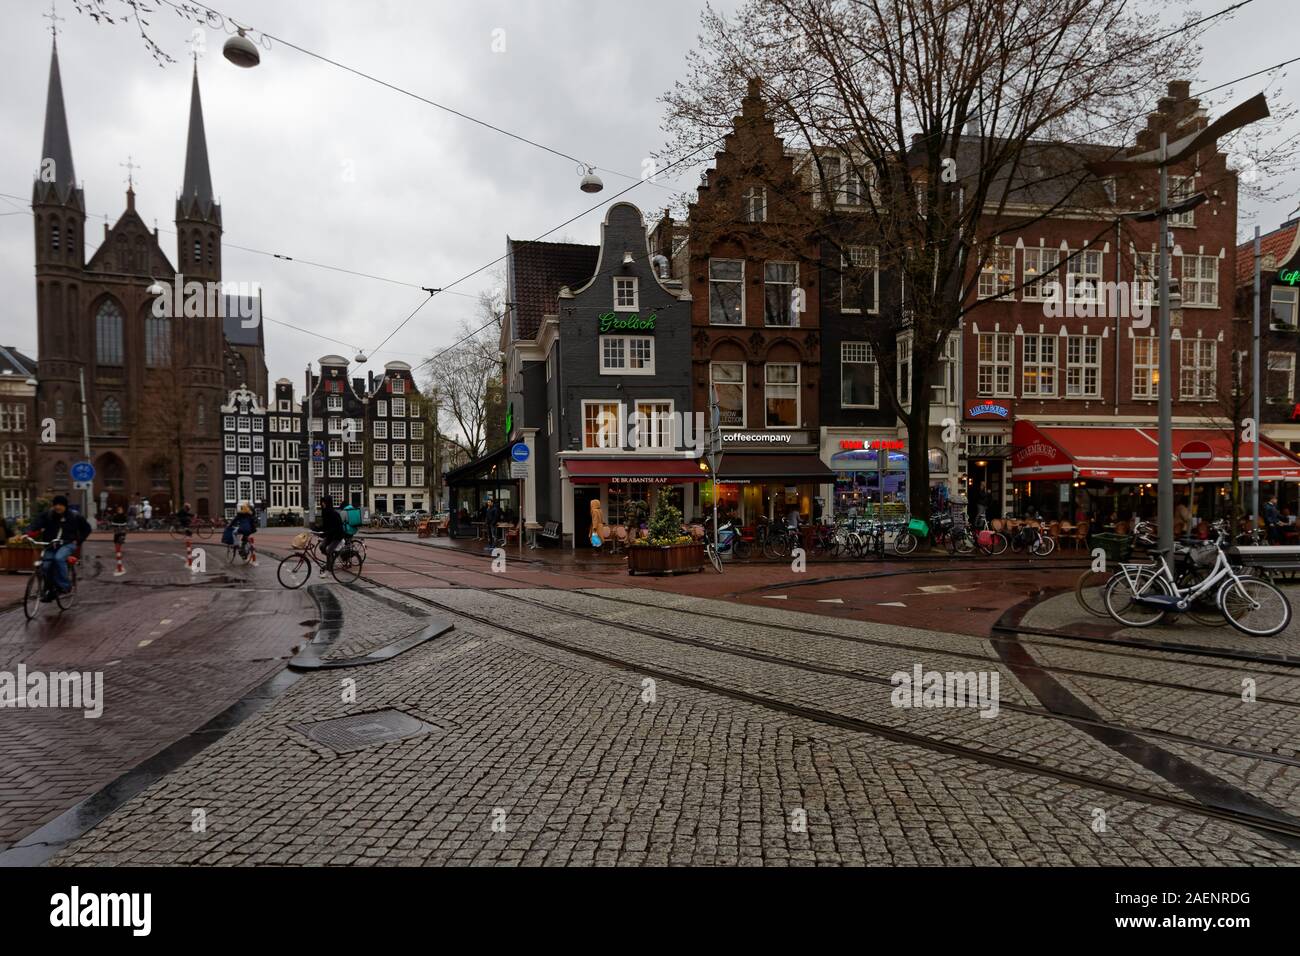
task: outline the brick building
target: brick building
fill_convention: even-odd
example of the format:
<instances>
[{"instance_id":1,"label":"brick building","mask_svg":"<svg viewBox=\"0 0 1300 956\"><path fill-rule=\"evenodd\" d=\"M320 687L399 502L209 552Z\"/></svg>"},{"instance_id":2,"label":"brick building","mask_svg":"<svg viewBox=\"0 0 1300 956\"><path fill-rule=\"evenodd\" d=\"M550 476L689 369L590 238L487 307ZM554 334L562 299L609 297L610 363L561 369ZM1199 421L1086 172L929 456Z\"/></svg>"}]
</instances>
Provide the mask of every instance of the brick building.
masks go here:
<instances>
[{"instance_id":1,"label":"brick building","mask_svg":"<svg viewBox=\"0 0 1300 956\"><path fill-rule=\"evenodd\" d=\"M174 268L161 247L157 231L149 229L136 211L133 185L127 188L125 212L112 227L105 224L102 242L87 262L85 255L86 202L76 180L56 46L52 52L40 170L33 187L38 357L38 416L55 420L56 440L38 446L35 463L35 487L41 496L70 491L69 466L83 458L82 387L92 459L97 471L92 511L149 495L156 511L164 513L191 499L200 515L221 511L222 432L220 410L227 399L226 343L218 308L179 318L153 313L159 290L176 282L218 283L222 275L222 211L212 189L196 67L192 81L184 176L176 206L177 264Z\"/></svg>"},{"instance_id":2,"label":"brick building","mask_svg":"<svg viewBox=\"0 0 1300 956\"><path fill-rule=\"evenodd\" d=\"M419 391L410 364L400 361L386 363L382 375L369 377L365 432L369 442L369 468L366 491L367 505L371 512L382 514L432 510L436 470L434 462L434 428L430 420L431 408Z\"/></svg>"},{"instance_id":3,"label":"brick building","mask_svg":"<svg viewBox=\"0 0 1300 956\"><path fill-rule=\"evenodd\" d=\"M309 461L305 505L309 515L316 515L321 497L328 493L336 506L348 503L359 508L366 508L366 452L367 393L365 379L360 377L348 379L348 360L338 355L327 355L319 358L319 374L308 368L306 405L307 429L303 452Z\"/></svg>"},{"instance_id":4,"label":"brick building","mask_svg":"<svg viewBox=\"0 0 1300 956\"><path fill-rule=\"evenodd\" d=\"M679 244L672 267L692 299L694 407L707 410L713 390L719 395L724 453L719 475L719 508L749 524L760 517L781 520L794 510L806 521L821 515L830 501L834 475L820 457L822 400L821 245L810 225L814 215L809 188L766 114L758 81L751 82L741 110L688 210L688 241ZM709 506L710 485L701 484L700 505Z\"/></svg>"},{"instance_id":5,"label":"brick building","mask_svg":"<svg viewBox=\"0 0 1300 956\"><path fill-rule=\"evenodd\" d=\"M32 464L35 458L40 429L36 413L36 381L37 363L11 346L0 347L0 515L11 520L31 515L36 492Z\"/></svg>"},{"instance_id":6,"label":"brick building","mask_svg":"<svg viewBox=\"0 0 1300 956\"><path fill-rule=\"evenodd\" d=\"M1046 515L1153 513L1157 467L1158 319L1154 282L1158 264L1158 225L1119 218L1122 213L1155 208L1158 194L1155 174L1087 181L1067 198L1064 190L1074 185L1061 169L1077 170L1088 159L1109 158L1110 149L1072 144L1046 144L1028 149L1015 176L1002 182L1013 197L1002 220L987 223L986 235L995 236L985 268L972 279L972 296L963 322L963 467L972 493L981 488L991 516L1037 510ZM1171 257L1171 277L1182 289L1181 319L1173 333L1175 450L1193 437L1221 442L1231 416L1225 412L1233 329L1233 294L1227 285L1236 272L1237 183L1224 154L1209 147L1169 174L1172 198L1205 192L1208 202L1170 221L1176 246ZM1206 116L1184 82L1174 82L1128 152L1154 149L1163 130L1171 141L1207 124Z\"/></svg>"},{"instance_id":7,"label":"brick building","mask_svg":"<svg viewBox=\"0 0 1300 956\"><path fill-rule=\"evenodd\" d=\"M268 404L267 426L268 490L268 515L274 519L299 519L303 513L305 496L306 446L306 417L300 400L295 400L293 384L288 378L281 378L274 383L274 392Z\"/></svg>"}]
</instances>

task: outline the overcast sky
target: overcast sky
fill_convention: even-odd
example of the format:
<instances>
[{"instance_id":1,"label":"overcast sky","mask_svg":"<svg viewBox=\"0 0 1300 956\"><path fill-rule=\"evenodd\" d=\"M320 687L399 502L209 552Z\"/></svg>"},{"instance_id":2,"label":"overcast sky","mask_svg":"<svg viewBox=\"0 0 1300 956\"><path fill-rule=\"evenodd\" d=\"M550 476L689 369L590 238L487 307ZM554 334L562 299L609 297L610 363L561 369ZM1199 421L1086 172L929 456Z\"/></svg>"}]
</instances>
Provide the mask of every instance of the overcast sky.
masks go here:
<instances>
[{"instance_id":1,"label":"overcast sky","mask_svg":"<svg viewBox=\"0 0 1300 956\"><path fill-rule=\"evenodd\" d=\"M349 348L271 322L266 328L269 375L301 382L304 365L324 354L374 348L426 295L418 289L328 271L231 248L239 245L439 288L504 254L505 238L534 238L639 179L644 159L662 144L660 95L669 89L697 35L700 0L562 0L449 2L445 0L216 0L212 5L234 19L629 178L601 171L607 189L595 197L579 192L575 165L277 44L254 70L237 69L220 56L225 34L209 32L199 71L214 188L223 204L225 280L262 283L266 315L347 342ZM156 15L150 34L178 61L160 70L131 25L99 26L62 0L60 58L74 160L88 208L88 256L102 238L104 215L114 222L123 212L127 156L136 164L137 209L148 224L159 224L163 249L176 262L173 215L183 169L193 24L167 12ZM45 0L0 0L7 37L6 87L0 118L0 259L0 342L36 354L30 194L40 154L49 54ZM1258 0L1210 30L1196 91L1300 54L1295 0ZM394 358L416 363L453 340L460 321L475 314L474 298L443 293L435 298L373 358L373 369ZM1300 176L1293 174L1276 202L1242 208L1238 234L1276 227L1300 202ZM1293 67L1214 94L1235 102L1260 90L1300 102L1300 71ZM697 167L626 195L645 210L656 210L699 178ZM597 210L550 237L595 243L603 210ZM486 272L454 288L471 296L490 282ZM1228 4L1217 0L1199 6L1205 14Z\"/></svg>"}]
</instances>

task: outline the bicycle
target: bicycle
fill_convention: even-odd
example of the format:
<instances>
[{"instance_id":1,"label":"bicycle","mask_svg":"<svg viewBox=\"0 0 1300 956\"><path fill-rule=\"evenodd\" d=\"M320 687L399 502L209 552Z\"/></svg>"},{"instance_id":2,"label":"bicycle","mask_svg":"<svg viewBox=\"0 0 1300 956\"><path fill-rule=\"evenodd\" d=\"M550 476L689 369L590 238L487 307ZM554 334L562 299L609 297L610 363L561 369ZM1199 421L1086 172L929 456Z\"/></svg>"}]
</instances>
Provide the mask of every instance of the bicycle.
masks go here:
<instances>
[{"instance_id":1,"label":"bicycle","mask_svg":"<svg viewBox=\"0 0 1300 956\"><path fill-rule=\"evenodd\" d=\"M786 559L793 548L801 546L802 542L798 531L787 526L775 524L770 525L763 546L763 553L770 558Z\"/></svg>"},{"instance_id":2,"label":"bicycle","mask_svg":"<svg viewBox=\"0 0 1300 956\"><path fill-rule=\"evenodd\" d=\"M54 555L65 542L59 537L47 543L40 557L34 564L34 572L26 587L24 598L24 611L26 619L30 621L37 617L47 603L56 603L61 612L69 609L75 604L77 585L77 570L78 556L74 554L68 557L67 562L70 587L66 593L58 593L53 576ZM42 597L47 590L55 593L54 602L41 601Z\"/></svg>"},{"instance_id":3,"label":"bicycle","mask_svg":"<svg viewBox=\"0 0 1300 956\"><path fill-rule=\"evenodd\" d=\"M210 538L213 532L212 523L205 519L193 518L188 529L177 521L169 524L169 531L173 538L180 539L187 537L187 529L190 536L197 536L205 539Z\"/></svg>"},{"instance_id":4,"label":"bicycle","mask_svg":"<svg viewBox=\"0 0 1300 956\"><path fill-rule=\"evenodd\" d=\"M1030 555L1038 557L1048 557L1055 549L1057 541L1049 535L1045 534L1040 524L1031 525L1027 524L1017 529L1010 537L1010 548L1017 553L1027 551Z\"/></svg>"},{"instance_id":5,"label":"bicycle","mask_svg":"<svg viewBox=\"0 0 1300 956\"><path fill-rule=\"evenodd\" d=\"M1004 553L1009 546L1008 537L1002 532L991 528L987 517L981 515L975 521L972 528L975 547L984 555L993 556L998 556Z\"/></svg>"},{"instance_id":6,"label":"bicycle","mask_svg":"<svg viewBox=\"0 0 1300 956\"><path fill-rule=\"evenodd\" d=\"M1220 535L1212 544L1215 559L1212 570L1201 581L1181 587L1168 560L1168 551L1161 549L1153 552L1156 558L1154 565L1122 564L1105 589L1104 596L1107 609L1114 621L1129 627L1147 627L1161 621L1166 614L1192 612L1196 602L1213 593L1216 610L1237 630L1252 636L1271 636L1285 629L1290 622L1292 611L1288 600L1272 582L1247 574L1238 575L1232 567L1225 549L1224 536Z\"/></svg>"},{"instance_id":7,"label":"bicycle","mask_svg":"<svg viewBox=\"0 0 1300 956\"><path fill-rule=\"evenodd\" d=\"M321 533L307 532L310 536L306 544L281 560L277 568L277 578L281 585L289 589L296 589L304 585L311 577L313 567L322 572L327 570L327 560L319 548ZM333 566L330 572L338 583L351 584L360 577L364 561L363 550L355 547L352 540L346 539L335 552Z\"/></svg>"},{"instance_id":8,"label":"bicycle","mask_svg":"<svg viewBox=\"0 0 1300 956\"><path fill-rule=\"evenodd\" d=\"M894 549L897 554L904 556L911 554L917 549L922 539L929 540L930 536L930 527L928 523L920 519L907 519L904 527L899 530L894 539Z\"/></svg>"}]
</instances>

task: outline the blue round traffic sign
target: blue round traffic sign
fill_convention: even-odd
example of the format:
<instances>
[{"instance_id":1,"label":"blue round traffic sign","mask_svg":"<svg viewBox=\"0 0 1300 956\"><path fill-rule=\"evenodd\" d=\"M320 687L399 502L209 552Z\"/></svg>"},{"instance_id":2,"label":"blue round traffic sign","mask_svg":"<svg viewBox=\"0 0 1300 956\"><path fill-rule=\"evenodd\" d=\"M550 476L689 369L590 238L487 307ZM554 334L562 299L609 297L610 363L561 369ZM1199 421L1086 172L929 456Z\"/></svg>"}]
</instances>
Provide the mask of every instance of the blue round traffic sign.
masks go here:
<instances>
[{"instance_id":1,"label":"blue round traffic sign","mask_svg":"<svg viewBox=\"0 0 1300 956\"><path fill-rule=\"evenodd\" d=\"M511 456L514 461L519 462L525 462L529 459L530 453L528 446L521 442L513 445L511 449Z\"/></svg>"},{"instance_id":2,"label":"blue round traffic sign","mask_svg":"<svg viewBox=\"0 0 1300 956\"><path fill-rule=\"evenodd\" d=\"M79 482L88 482L93 480L95 475L95 470L93 465L87 461L81 461L73 464L70 469L70 475L73 480Z\"/></svg>"}]
</instances>

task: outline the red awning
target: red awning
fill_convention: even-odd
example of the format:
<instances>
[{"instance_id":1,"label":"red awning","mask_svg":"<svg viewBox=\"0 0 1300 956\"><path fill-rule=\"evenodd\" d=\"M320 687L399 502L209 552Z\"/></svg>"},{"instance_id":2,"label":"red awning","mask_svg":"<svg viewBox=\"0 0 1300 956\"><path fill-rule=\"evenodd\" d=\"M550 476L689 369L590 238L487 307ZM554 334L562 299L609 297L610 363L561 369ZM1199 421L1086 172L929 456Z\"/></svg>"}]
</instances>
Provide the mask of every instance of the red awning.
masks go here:
<instances>
[{"instance_id":1,"label":"red awning","mask_svg":"<svg viewBox=\"0 0 1300 956\"><path fill-rule=\"evenodd\" d=\"M1013 429L1012 479L1017 481L1087 479L1136 484L1158 481L1158 430L1154 427L1036 426L1027 421L1017 420ZM1213 429L1177 428L1173 429L1173 450L1175 454L1190 441L1203 441L1213 449L1213 461L1196 474L1197 482L1229 482L1232 470L1232 436ZM1264 438L1260 445L1260 479L1267 481L1300 481L1300 458ZM1238 476L1242 480L1250 479L1254 443L1242 443L1239 448ZM1174 481L1180 484L1187 483L1193 474L1174 458Z\"/></svg>"},{"instance_id":2,"label":"red awning","mask_svg":"<svg viewBox=\"0 0 1300 956\"><path fill-rule=\"evenodd\" d=\"M627 456L618 458L568 458L563 461L570 477L574 482L585 483L672 484L702 481L708 474L700 468L700 459L643 459Z\"/></svg>"}]
</instances>

